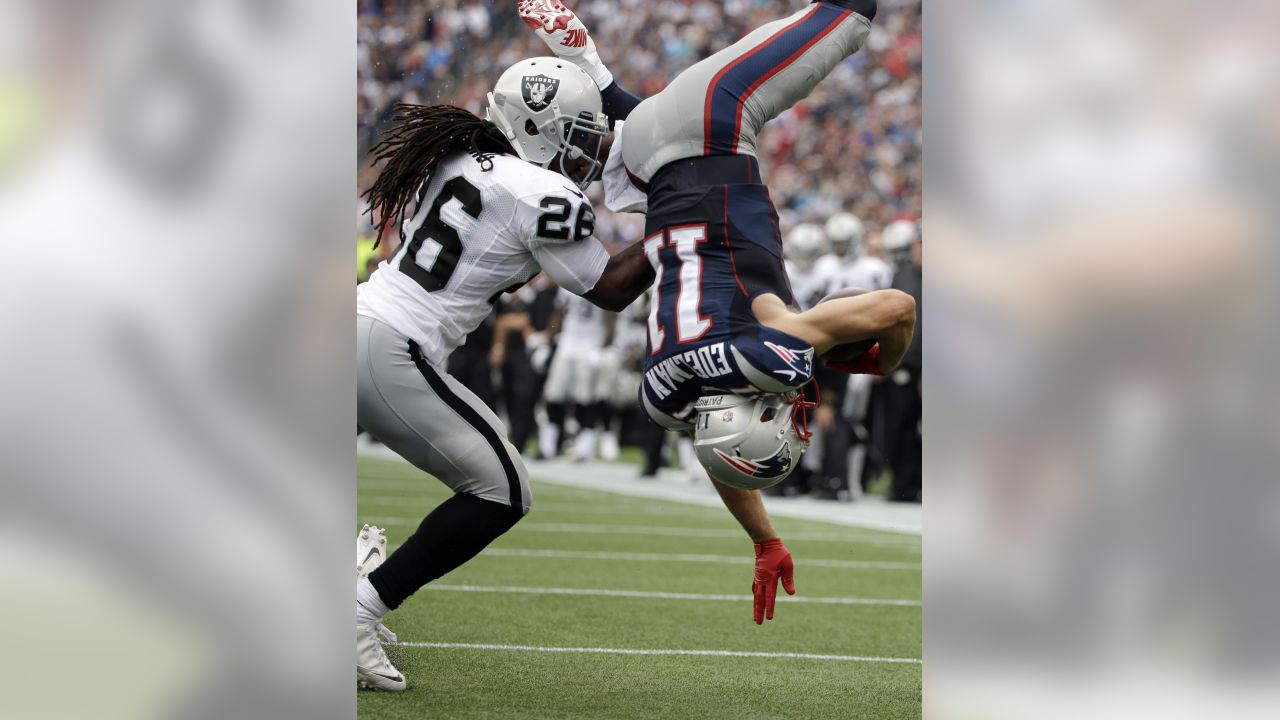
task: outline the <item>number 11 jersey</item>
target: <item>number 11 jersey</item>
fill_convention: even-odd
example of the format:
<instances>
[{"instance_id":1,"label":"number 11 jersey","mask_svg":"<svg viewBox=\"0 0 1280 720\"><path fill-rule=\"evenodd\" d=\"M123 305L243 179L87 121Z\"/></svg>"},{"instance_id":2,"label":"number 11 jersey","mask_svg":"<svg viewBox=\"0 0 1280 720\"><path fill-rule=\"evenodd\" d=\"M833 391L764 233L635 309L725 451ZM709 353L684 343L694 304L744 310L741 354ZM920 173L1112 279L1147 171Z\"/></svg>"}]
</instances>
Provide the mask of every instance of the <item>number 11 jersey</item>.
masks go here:
<instances>
[{"instance_id":1,"label":"number 11 jersey","mask_svg":"<svg viewBox=\"0 0 1280 720\"><path fill-rule=\"evenodd\" d=\"M580 295L592 289L604 271L610 255L594 236L594 216L590 201L564 176L509 155L494 156L484 165L465 152L438 164L436 174L420 187L418 200L401 224L401 246L357 290L357 314L376 318L419 344L428 362L442 371L449 355L490 313L500 294L520 288L543 269L563 288Z\"/></svg>"},{"instance_id":2,"label":"number 11 jersey","mask_svg":"<svg viewBox=\"0 0 1280 720\"><path fill-rule=\"evenodd\" d=\"M765 187L756 183L650 190L646 229L645 251L658 276L652 290L648 348L640 391L640 403L654 422L672 429L690 429L696 414L693 404L704 395L726 393L778 393L796 390L812 380L814 349L803 340L760 324L751 310L751 302L762 294L774 294L785 303L793 303L776 228L777 217Z\"/></svg>"}]
</instances>

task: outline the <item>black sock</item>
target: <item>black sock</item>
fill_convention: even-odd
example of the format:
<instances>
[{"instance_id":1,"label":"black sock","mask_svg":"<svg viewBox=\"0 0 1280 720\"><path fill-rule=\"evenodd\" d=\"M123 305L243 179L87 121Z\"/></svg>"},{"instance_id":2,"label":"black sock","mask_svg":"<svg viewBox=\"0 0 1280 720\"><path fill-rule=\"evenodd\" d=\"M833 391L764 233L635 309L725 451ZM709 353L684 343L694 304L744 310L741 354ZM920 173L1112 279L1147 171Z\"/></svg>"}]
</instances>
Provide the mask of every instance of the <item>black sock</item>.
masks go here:
<instances>
[{"instance_id":1,"label":"black sock","mask_svg":"<svg viewBox=\"0 0 1280 720\"><path fill-rule=\"evenodd\" d=\"M596 418L594 403L584 403L575 405L575 417L578 422L580 431L590 430L595 428Z\"/></svg>"},{"instance_id":2,"label":"black sock","mask_svg":"<svg viewBox=\"0 0 1280 720\"><path fill-rule=\"evenodd\" d=\"M559 436L562 438L564 434L564 427L566 412L565 404L554 402L547 402L546 405L548 420L551 424L557 427Z\"/></svg>"},{"instance_id":3,"label":"black sock","mask_svg":"<svg viewBox=\"0 0 1280 720\"><path fill-rule=\"evenodd\" d=\"M614 417L614 412L612 406L606 401L599 401L595 403L595 416L597 422L605 432L611 431Z\"/></svg>"},{"instance_id":4,"label":"black sock","mask_svg":"<svg viewBox=\"0 0 1280 720\"><path fill-rule=\"evenodd\" d=\"M383 564L369 575L370 581L387 607L393 609L423 586L467 562L489 544L516 524L524 514L518 509L506 504L481 499L469 494L459 493L442 503L424 519L415 533L389 556Z\"/></svg>"}]
</instances>

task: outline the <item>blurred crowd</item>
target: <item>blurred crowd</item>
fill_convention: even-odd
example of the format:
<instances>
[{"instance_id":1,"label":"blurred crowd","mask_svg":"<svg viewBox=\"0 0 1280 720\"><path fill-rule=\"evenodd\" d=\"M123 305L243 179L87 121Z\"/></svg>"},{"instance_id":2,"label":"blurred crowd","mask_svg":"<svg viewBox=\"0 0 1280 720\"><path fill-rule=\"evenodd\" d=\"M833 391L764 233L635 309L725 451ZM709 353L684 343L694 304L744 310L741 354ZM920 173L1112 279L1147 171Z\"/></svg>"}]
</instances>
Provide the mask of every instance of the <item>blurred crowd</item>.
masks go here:
<instances>
[{"instance_id":1,"label":"blurred crowd","mask_svg":"<svg viewBox=\"0 0 1280 720\"><path fill-rule=\"evenodd\" d=\"M853 275L868 289L887 287L919 272L918 247L922 167L922 78L921 5L919 0L882 0L866 46L820 83L811 96L766 126L761 135L761 164L786 238L799 230L806 259L789 267L794 279L818 295L799 299L806 306L847 278L850 267L863 256L880 260L884 268L866 278L864 265ZM427 4L405 0L361 0L358 5L358 126L361 192L377 177L365 158L396 103L453 104L482 115L487 92L504 69L522 58L547 54L546 48L519 19L513 1L445 0ZM620 0L606 3L581 0L570 4L587 25L603 59L623 87L643 97L654 95L682 70L765 23L800 9L800 0ZM778 491L788 493L811 492L838 499L857 497L887 469L893 499L919 500L919 362L906 377L888 378L876 385L900 384L911 389L906 408L885 406L885 394L864 384L845 388L846 377L824 378L830 408L814 420L820 435L805 469ZM533 286L508 297L473 340L457 352L459 370L479 367L498 411L526 437L543 428L543 439L529 454L553 455L566 449L566 443L615 414L600 402L557 402L506 392L502 378L523 387L542 387L568 299ZM664 441L640 423L633 428L631 409L621 406L616 428L601 427L600 442L642 445L648 475L667 462ZM623 246L641 238L643 217L613 214L604 207L597 185L591 193L598 216L595 234L608 246ZM358 274L361 279L396 248L397 238L389 232L375 253L366 207L358 203L359 251ZM517 315L522 337L544 347L537 372L510 366L515 336L503 314ZM835 219L850 217L858 224L852 243L846 225ZM898 246L894 258L883 249L886 239ZM627 383L628 359L621 359L622 382ZM685 469L696 476L696 462L684 462ZM814 275L815 260L830 255ZM507 355L495 355L494 345L504 345ZM578 405L593 408L579 419ZM558 440L546 443L548 426ZM588 455L580 441L576 455Z\"/></svg>"}]
</instances>

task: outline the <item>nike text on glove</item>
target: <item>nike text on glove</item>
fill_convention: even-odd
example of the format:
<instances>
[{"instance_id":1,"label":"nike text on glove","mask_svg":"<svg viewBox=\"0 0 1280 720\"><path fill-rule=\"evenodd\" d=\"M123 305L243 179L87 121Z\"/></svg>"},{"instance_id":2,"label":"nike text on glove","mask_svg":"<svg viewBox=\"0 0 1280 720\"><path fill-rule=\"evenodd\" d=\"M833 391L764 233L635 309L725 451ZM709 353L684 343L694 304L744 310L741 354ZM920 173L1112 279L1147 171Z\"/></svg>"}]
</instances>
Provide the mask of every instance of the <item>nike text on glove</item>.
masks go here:
<instances>
[{"instance_id":1,"label":"nike text on glove","mask_svg":"<svg viewBox=\"0 0 1280 720\"><path fill-rule=\"evenodd\" d=\"M833 362L829 360L826 364L830 368L852 374L868 374L878 376L884 376L879 369L878 363L880 354L880 344L876 343L869 349L850 360Z\"/></svg>"},{"instance_id":2,"label":"nike text on glove","mask_svg":"<svg viewBox=\"0 0 1280 720\"><path fill-rule=\"evenodd\" d=\"M600 59L595 44L581 20L559 0L520 0L518 7L519 16L551 50L556 56L576 64L590 76L601 91L613 83L613 76Z\"/></svg>"},{"instance_id":3,"label":"nike text on glove","mask_svg":"<svg viewBox=\"0 0 1280 720\"><path fill-rule=\"evenodd\" d=\"M754 621L761 625L764 619L773 619L778 579L789 596L795 594L792 557L779 538L754 544L756 557L755 572L752 588L754 603Z\"/></svg>"}]
</instances>

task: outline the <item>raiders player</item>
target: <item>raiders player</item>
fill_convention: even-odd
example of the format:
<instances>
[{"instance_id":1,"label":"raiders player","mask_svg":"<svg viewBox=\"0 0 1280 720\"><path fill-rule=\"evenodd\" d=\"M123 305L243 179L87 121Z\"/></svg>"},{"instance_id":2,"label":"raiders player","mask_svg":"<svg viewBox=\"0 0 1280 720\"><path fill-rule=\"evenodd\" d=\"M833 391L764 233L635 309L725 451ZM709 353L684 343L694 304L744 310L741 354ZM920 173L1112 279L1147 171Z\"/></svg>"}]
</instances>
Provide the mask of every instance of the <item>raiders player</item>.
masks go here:
<instances>
[{"instance_id":1,"label":"raiders player","mask_svg":"<svg viewBox=\"0 0 1280 720\"><path fill-rule=\"evenodd\" d=\"M599 388L603 349L611 343L614 317L588 301L563 291L563 314L555 352L549 366L543 395L549 420L540 435L543 454L548 457L558 455L568 402L572 402L579 429L571 453L574 460L585 461L594 457L597 425L603 398Z\"/></svg>"},{"instance_id":2,"label":"raiders player","mask_svg":"<svg viewBox=\"0 0 1280 720\"><path fill-rule=\"evenodd\" d=\"M811 223L802 223L791 230L784 239L785 268L793 294L800 309L807 310L828 294L830 276L823 274L821 261L830 259L829 244L822 228Z\"/></svg>"},{"instance_id":3,"label":"raiders player","mask_svg":"<svg viewBox=\"0 0 1280 720\"><path fill-rule=\"evenodd\" d=\"M791 394L811 380L813 359L842 344L865 340L875 343L867 351L840 364L842 370L883 374L899 364L914 330L914 302L907 294L889 290L839 298L797 314L785 273L776 213L762 180L755 154L756 136L765 123L808 95L815 85L866 41L876 9L875 0L820 0L784 19L768 23L682 72L657 95L642 101L616 85L579 19L558 0L522 0L519 13L559 57L583 67L601 89L605 110L618 124L604 173L606 202L612 210L646 212L645 251L657 274L649 323L650 351L641 388L641 403L653 421L674 429L693 429L699 398L726 392ZM778 583L792 594L791 558L771 524L758 491L737 489L716 481L716 490L755 543L754 620L771 618Z\"/></svg>"},{"instance_id":4,"label":"raiders player","mask_svg":"<svg viewBox=\"0 0 1280 720\"><path fill-rule=\"evenodd\" d=\"M888 263L868 252L864 245L866 236L864 226L858 218L850 213L843 212L832 215L826 223L826 232L832 244L833 253L820 262L823 274L828 276L827 294L845 288L859 288L869 290L878 290L892 287L893 269Z\"/></svg>"},{"instance_id":5,"label":"raiders player","mask_svg":"<svg viewBox=\"0 0 1280 720\"><path fill-rule=\"evenodd\" d=\"M378 236L392 218L400 218L401 246L357 291L357 399L359 424L400 455L456 491L426 517L413 535L356 587L357 677L360 684L386 690L404 690L405 678L387 659L376 638L380 619L425 584L458 567L515 524L531 507L526 468L494 413L443 369L450 352L489 314L498 295L522 286L542 269L561 286L615 312L627 306L652 282L653 270L638 244L612 257L593 236L593 208L580 191L599 173L598 151L608 128L595 83L574 64L547 57L519 61L501 75L489 97L485 120L453 106L399 106L394 126L373 150L375 161L386 163L366 197L379 218Z\"/></svg>"}]
</instances>

